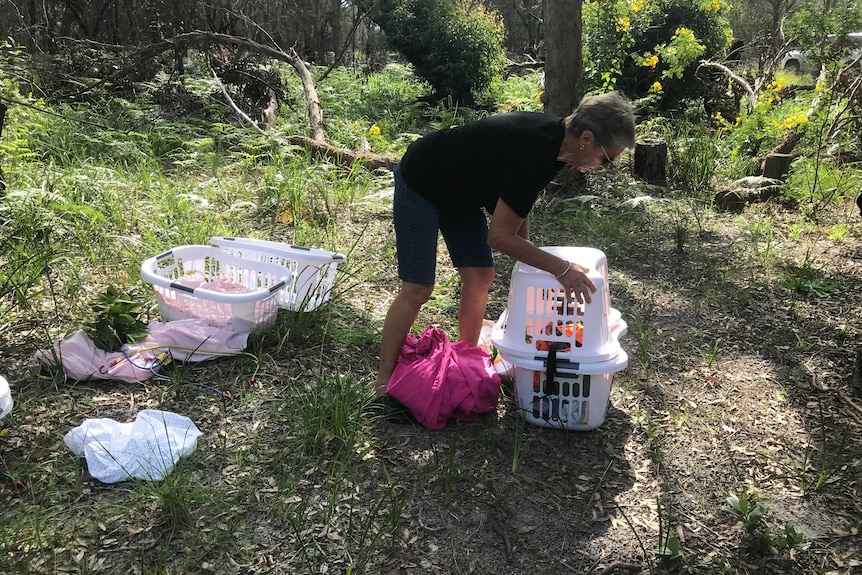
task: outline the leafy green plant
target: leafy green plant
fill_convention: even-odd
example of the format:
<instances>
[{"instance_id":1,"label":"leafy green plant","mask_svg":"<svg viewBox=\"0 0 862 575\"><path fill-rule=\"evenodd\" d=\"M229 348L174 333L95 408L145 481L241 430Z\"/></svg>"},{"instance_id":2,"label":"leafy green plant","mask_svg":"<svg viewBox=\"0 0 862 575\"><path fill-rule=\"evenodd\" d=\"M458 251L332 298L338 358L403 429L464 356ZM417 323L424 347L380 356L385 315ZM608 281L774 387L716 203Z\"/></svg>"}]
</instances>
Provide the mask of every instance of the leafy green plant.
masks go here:
<instances>
[{"instance_id":1,"label":"leafy green plant","mask_svg":"<svg viewBox=\"0 0 862 575\"><path fill-rule=\"evenodd\" d=\"M139 319L141 312L142 304L134 301L114 286L110 286L105 291L98 295L91 305L91 309L96 315L95 319L85 324L83 328L98 348L107 351L117 351L122 345L144 339L147 335L147 325Z\"/></svg>"},{"instance_id":2,"label":"leafy green plant","mask_svg":"<svg viewBox=\"0 0 862 575\"><path fill-rule=\"evenodd\" d=\"M167 527L172 530L181 529L188 526L191 520L191 511L194 504L194 486L189 480L186 472L180 469L175 469L158 482L142 481L137 480L133 482L139 495L155 502Z\"/></svg>"},{"instance_id":3,"label":"leafy green plant","mask_svg":"<svg viewBox=\"0 0 862 575\"><path fill-rule=\"evenodd\" d=\"M712 182L717 169L718 161L723 155L722 147L718 143L718 134L706 131L692 132L689 128L685 128L681 127L669 131L666 136L668 141L669 161L669 171L673 182L682 189L694 192L701 192L712 189Z\"/></svg>"},{"instance_id":4,"label":"leafy green plant","mask_svg":"<svg viewBox=\"0 0 862 575\"><path fill-rule=\"evenodd\" d=\"M711 367L715 360L718 354L720 347L721 342L721 338L716 338L710 346L707 356L707 367Z\"/></svg>"},{"instance_id":5,"label":"leafy green plant","mask_svg":"<svg viewBox=\"0 0 862 575\"><path fill-rule=\"evenodd\" d=\"M790 523L785 525L782 533L774 533L763 522L763 517L767 510L759 501L755 494L745 489L738 495L731 493L727 498L727 503L725 509L735 517L734 529L743 532L742 544L752 553L757 555L774 554L789 548L804 549L809 545Z\"/></svg>"},{"instance_id":6,"label":"leafy green plant","mask_svg":"<svg viewBox=\"0 0 862 575\"><path fill-rule=\"evenodd\" d=\"M677 105L681 98L692 98L692 80L698 57L711 57L725 48L730 43L730 28L727 18L729 6L722 1L698 2L690 0L638 0L611 3L595 1L584 2L585 75L588 91L618 87L629 93L643 97L652 91L664 105Z\"/></svg>"},{"instance_id":7,"label":"leafy green plant","mask_svg":"<svg viewBox=\"0 0 862 575\"><path fill-rule=\"evenodd\" d=\"M772 219L768 217L762 217L746 218L741 216L737 219L737 223L742 233L742 237L748 242L748 246L761 265L766 266L770 265L773 261L774 255L775 240Z\"/></svg>"},{"instance_id":8,"label":"leafy green plant","mask_svg":"<svg viewBox=\"0 0 862 575\"><path fill-rule=\"evenodd\" d=\"M636 417L636 421L643 431L650 442L654 443L663 433L660 427L655 424L651 411L644 411Z\"/></svg>"},{"instance_id":9,"label":"leafy green plant","mask_svg":"<svg viewBox=\"0 0 862 575\"><path fill-rule=\"evenodd\" d=\"M648 371L649 367L649 361L652 348L653 338L653 328L651 321L654 306L653 302L648 302L645 306L631 314L630 326L637 339L637 357L643 369Z\"/></svg>"},{"instance_id":10,"label":"leafy green plant","mask_svg":"<svg viewBox=\"0 0 862 575\"><path fill-rule=\"evenodd\" d=\"M834 241L841 241L847 236L850 231L850 226L846 223L842 223L834 225L830 228L829 233L829 238Z\"/></svg>"},{"instance_id":11,"label":"leafy green plant","mask_svg":"<svg viewBox=\"0 0 862 575\"><path fill-rule=\"evenodd\" d=\"M439 457L436 448L432 457L435 463L436 470L439 475L443 493L442 502L443 506L448 506L452 500L454 487L460 472L456 462L458 436L457 432L452 432L448 444L448 455L444 461Z\"/></svg>"},{"instance_id":12,"label":"leafy green plant","mask_svg":"<svg viewBox=\"0 0 862 575\"><path fill-rule=\"evenodd\" d=\"M673 535L666 538L661 546L655 550L655 554L659 560L660 573L677 573L696 574L701 572L697 565L697 555L686 553L682 546L680 539L677 536Z\"/></svg>"},{"instance_id":13,"label":"leafy green plant","mask_svg":"<svg viewBox=\"0 0 862 575\"><path fill-rule=\"evenodd\" d=\"M297 433L290 438L290 443L296 445L301 453L311 456L335 455L341 452L351 452L362 438L361 433L365 423L362 413L363 406L369 399L369 394L364 385L351 375L331 374L321 374L314 379L303 383L296 391L291 407L285 415L292 424Z\"/></svg>"},{"instance_id":14,"label":"leafy green plant","mask_svg":"<svg viewBox=\"0 0 862 575\"><path fill-rule=\"evenodd\" d=\"M532 111L541 112L543 108L541 98L543 83L542 75L539 71L522 75L511 75L505 79L496 79L491 85L485 98L481 99L480 104L492 104L499 112L516 111Z\"/></svg>"},{"instance_id":15,"label":"leafy green plant","mask_svg":"<svg viewBox=\"0 0 862 575\"><path fill-rule=\"evenodd\" d=\"M656 512L659 524L658 537L658 545L653 554L658 558L658 566L662 573L670 572L685 573L697 573L696 566L696 557L685 553L677 536L672 534L669 524L670 515L665 513L662 504L661 499L656 497Z\"/></svg>"},{"instance_id":16,"label":"leafy green plant","mask_svg":"<svg viewBox=\"0 0 862 575\"><path fill-rule=\"evenodd\" d=\"M785 184L782 188L782 193L785 197L799 202L800 208L807 217L814 221L818 220L820 214L826 206L855 197L862 184L862 179L857 171L844 170L839 166L815 158L801 158L793 163L790 173Z\"/></svg>"},{"instance_id":17,"label":"leafy green plant","mask_svg":"<svg viewBox=\"0 0 862 575\"><path fill-rule=\"evenodd\" d=\"M688 216L684 213L682 208L675 203L672 215L672 220L673 224L672 233L676 250L680 253L684 251L687 242L691 234L691 230L689 225Z\"/></svg>"},{"instance_id":18,"label":"leafy green plant","mask_svg":"<svg viewBox=\"0 0 862 575\"><path fill-rule=\"evenodd\" d=\"M835 294L839 291L839 285L837 281L825 273L823 269L815 265L811 251L810 246L801 265L788 263L783 266L782 275L780 282L781 286L805 297L818 298L828 297Z\"/></svg>"}]
</instances>

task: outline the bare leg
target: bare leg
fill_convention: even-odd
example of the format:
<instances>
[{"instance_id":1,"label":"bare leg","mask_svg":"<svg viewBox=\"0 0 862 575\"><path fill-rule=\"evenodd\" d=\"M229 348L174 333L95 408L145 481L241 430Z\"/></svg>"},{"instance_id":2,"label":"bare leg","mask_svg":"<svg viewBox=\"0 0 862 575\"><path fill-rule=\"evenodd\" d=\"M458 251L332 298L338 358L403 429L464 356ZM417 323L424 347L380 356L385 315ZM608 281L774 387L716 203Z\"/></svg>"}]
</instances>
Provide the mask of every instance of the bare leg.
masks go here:
<instances>
[{"instance_id":1,"label":"bare leg","mask_svg":"<svg viewBox=\"0 0 862 575\"><path fill-rule=\"evenodd\" d=\"M478 343L485 314L488 297L488 291L494 278L494 268L464 267L458 269L462 282L461 297L459 307L459 339L474 344Z\"/></svg>"},{"instance_id":2,"label":"bare leg","mask_svg":"<svg viewBox=\"0 0 862 575\"><path fill-rule=\"evenodd\" d=\"M422 306L430 297L434 287L408 282L402 282L401 290L390 306L385 319L381 337L380 358L378 374L374 388L376 395L384 395L407 335L414 322Z\"/></svg>"}]
</instances>

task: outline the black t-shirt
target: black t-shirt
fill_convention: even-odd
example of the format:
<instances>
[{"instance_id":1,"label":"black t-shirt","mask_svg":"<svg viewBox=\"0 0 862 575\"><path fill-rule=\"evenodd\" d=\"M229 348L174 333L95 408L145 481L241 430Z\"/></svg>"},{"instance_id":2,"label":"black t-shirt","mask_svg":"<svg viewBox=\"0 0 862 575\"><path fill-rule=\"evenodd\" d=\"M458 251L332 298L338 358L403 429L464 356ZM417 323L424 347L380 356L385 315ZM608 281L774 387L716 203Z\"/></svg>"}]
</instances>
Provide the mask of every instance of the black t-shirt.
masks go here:
<instances>
[{"instance_id":1,"label":"black t-shirt","mask_svg":"<svg viewBox=\"0 0 862 575\"><path fill-rule=\"evenodd\" d=\"M502 199L520 216L526 218L538 195L564 165L557 158L565 133L564 118L532 112L512 112L493 116L458 127L434 132L419 139L410 146L401 161L402 176L412 189L445 211L454 212L482 207L492 213L498 199Z\"/></svg>"}]
</instances>

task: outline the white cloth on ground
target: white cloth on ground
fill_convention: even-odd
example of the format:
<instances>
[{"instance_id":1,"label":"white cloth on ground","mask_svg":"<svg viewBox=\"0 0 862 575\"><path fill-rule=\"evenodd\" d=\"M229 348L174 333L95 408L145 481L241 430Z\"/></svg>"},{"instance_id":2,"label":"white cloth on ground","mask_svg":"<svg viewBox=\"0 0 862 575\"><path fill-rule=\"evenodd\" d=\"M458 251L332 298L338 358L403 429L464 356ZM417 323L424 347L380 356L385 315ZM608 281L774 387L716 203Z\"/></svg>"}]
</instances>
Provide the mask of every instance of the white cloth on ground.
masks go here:
<instances>
[{"instance_id":1,"label":"white cloth on ground","mask_svg":"<svg viewBox=\"0 0 862 575\"><path fill-rule=\"evenodd\" d=\"M198 437L203 434L188 417L165 411L155 410L141 410L134 422L120 423L108 418L88 419L65 435L64 441L75 455L84 455L90 475L105 483L113 483L134 478L159 481L171 472L179 458L188 455L195 450Z\"/></svg>"}]
</instances>

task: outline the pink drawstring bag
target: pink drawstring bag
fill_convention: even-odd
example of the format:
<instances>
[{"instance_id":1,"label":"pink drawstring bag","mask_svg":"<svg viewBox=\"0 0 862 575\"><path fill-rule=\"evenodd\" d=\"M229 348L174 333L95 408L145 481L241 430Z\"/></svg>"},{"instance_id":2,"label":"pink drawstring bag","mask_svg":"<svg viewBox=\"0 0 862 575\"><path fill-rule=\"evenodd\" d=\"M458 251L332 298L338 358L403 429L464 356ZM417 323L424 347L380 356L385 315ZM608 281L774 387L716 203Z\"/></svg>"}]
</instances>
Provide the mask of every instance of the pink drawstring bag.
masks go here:
<instances>
[{"instance_id":1,"label":"pink drawstring bag","mask_svg":"<svg viewBox=\"0 0 862 575\"><path fill-rule=\"evenodd\" d=\"M495 410L498 400L501 381L493 366L486 350L466 342L460 341L452 344L441 329L429 326L418 337L412 333L408 335L387 389L389 395L407 407L421 424L430 429L442 429L451 418L461 421L473 421L478 415Z\"/></svg>"}]
</instances>

